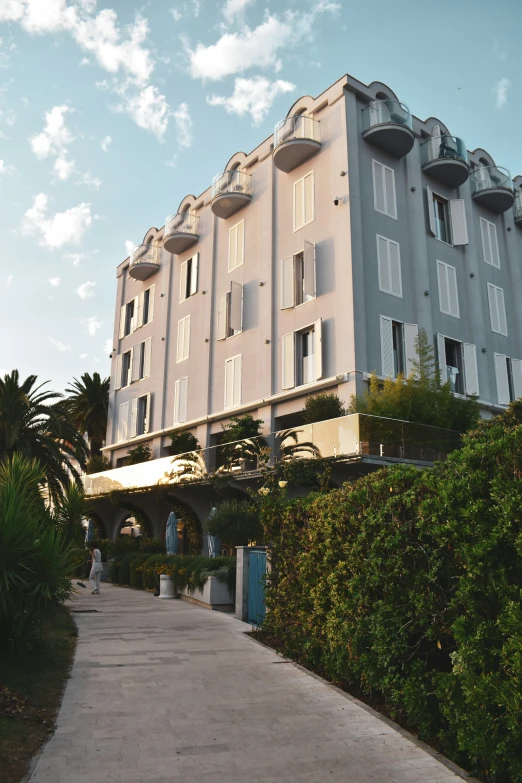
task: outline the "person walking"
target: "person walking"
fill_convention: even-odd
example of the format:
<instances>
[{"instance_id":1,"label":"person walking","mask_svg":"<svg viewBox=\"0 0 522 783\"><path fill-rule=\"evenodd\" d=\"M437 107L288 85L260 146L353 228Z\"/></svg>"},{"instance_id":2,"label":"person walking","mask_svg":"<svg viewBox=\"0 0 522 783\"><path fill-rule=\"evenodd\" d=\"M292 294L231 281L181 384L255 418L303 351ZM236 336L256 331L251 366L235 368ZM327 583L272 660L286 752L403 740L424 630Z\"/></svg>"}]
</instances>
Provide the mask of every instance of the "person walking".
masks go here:
<instances>
[{"instance_id":1,"label":"person walking","mask_svg":"<svg viewBox=\"0 0 522 783\"><path fill-rule=\"evenodd\" d=\"M97 546L97 544L94 540L91 544L91 569L89 579L93 587L92 594L100 594L100 589L101 573L103 569L101 558L101 553Z\"/></svg>"}]
</instances>

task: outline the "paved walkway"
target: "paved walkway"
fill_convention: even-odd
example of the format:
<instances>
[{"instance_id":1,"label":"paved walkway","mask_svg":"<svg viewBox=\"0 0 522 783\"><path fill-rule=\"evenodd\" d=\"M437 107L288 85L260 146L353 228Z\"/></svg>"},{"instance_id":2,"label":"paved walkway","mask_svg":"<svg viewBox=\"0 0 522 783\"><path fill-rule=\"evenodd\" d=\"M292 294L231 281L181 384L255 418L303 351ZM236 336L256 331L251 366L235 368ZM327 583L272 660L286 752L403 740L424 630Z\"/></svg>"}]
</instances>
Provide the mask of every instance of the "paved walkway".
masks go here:
<instances>
[{"instance_id":1,"label":"paved walkway","mask_svg":"<svg viewBox=\"0 0 522 783\"><path fill-rule=\"evenodd\" d=\"M73 602L80 633L76 658L59 715L56 733L46 746L29 780L39 783L136 783L323 783L458 783L460 776L366 708L243 635L247 627L229 615L209 611L182 601L163 601L141 591L103 585L99 598L82 591ZM82 613L94 607L98 613Z\"/></svg>"}]
</instances>

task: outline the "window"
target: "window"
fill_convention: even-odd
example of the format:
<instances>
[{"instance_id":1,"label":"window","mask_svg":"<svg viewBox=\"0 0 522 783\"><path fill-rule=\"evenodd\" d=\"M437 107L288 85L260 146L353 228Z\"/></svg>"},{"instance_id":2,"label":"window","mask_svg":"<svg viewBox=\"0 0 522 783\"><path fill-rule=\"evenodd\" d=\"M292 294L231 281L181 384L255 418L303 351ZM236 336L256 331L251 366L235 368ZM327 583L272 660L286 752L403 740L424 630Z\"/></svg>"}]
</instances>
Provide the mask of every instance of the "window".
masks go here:
<instances>
[{"instance_id":1,"label":"window","mask_svg":"<svg viewBox=\"0 0 522 783\"><path fill-rule=\"evenodd\" d=\"M436 194L428 187L427 192L429 225L431 233L438 239L446 243L456 246L460 246L468 244L468 237L465 204L464 199L453 199L449 201Z\"/></svg>"},{"instance_id":2,"label":"window","mask_svg":"<svg viewBox=\"0 0 522 783\"><path fill-rule=\"evenodd\" d=\"M190 332L190 315L178 321L177 348L176 361L179 362L186 360L189 356Z\"/></svg>"},{"instance_id":3,"label":"window","mask_svg":"<svg viewBox=\"0 0 522 783\"><path fill-rule=\"evenodd\" d=\"M320 319L313 324L301 330L284 335L282 339L282 388L286 389L311 383L322 378L322 321Z\"/></svg>"},{"instance_id":4,"label":"window","mask_svg":"<svg viewBox=\"0 0 522 783\"><path fill-rule=\"evenodd\" d=\"M140 296L141 300L140 311L140 318L141 322L138 323L138 327L146 324L152 322L153 318L155 285L154 285L144 291Z\"/></svg>"},{"instance_id":5,"label":"window","mask_svg":"<svg viewBox=\"0 0 522 783\"><path fill-rule=\"evenodd\" d=\"M418 335L418 325L399 322L385 316L380 316L381 356L383 377L397 377L400 373L409 376L414 368L413 363L418 358L416 342Z\"/></svg>"},{"instance_id":6,"label":"window","mask_svg":"<svg viewBox=\"0 0 522 783\"><path fill-rule=\"evenodd\" d=\"M475 345L456 341L441 334L437 334L437 343L439 371L441 383L450 382L451 391L458 394L479 395L477 362Z\"/></svg>"},{"instance_id":7,"label":"window","mask_svg":"<svg viewBox=\"0 0 522 783\"><path fill-rule=\"evenodd\" d=\"M120 325L119 338L122 339L130 334L134 329L134 317L136 306L134 299L121 307L120 316Z\"/></svg>"},{"instance_id":8,"label":"window","mask_svg":"<svg viewBox=\"0 0 522 783\"><path fill-rule=\"evenodd\" d=\"M504 299L503 289L496 286L490 283L487 283L488 298L490 314L491 331L506 336L508 335Z\"/></svg>"},{"instance_id":9,"label":"window","mask_svg":"<svg viewBox=\"0 0 522 783\"><path fill-rule=\"evenodd\" d=\"M437 260L437 270L440 312L459 319L459 309L456 273L456 268L441 261Z\"/></svg>"},{"instance_id":10,"label":"window","mask_svg":"<svg viewBox=\"0 0 522 783\"><path fill-rule=\"evenodd\" d=\"M400 248L398 243L381 236L377 235L378 276L379 280L379 289L383 292L402 298L402 287L400 257Z\"/></svg>"},{"instance_id":11,"label":"window","mask_svg":"<svg viewBox=\"0 0 522 783\"><path fill-rule=\"evenodd\" d=\"M127 440L128 434L128 422L129 406L129 402L125 402L119 406L117 439L119 443L120 442Z\"/></svg>"},{"instance_id":12,"label":"window","mask_svg":"<svg viewBox=\"0 0 522 783\"><path fill-rule=\"evenodd\" d=\"M235 282L231 282L231 290L225 294L219 296L218 300L217 323L217 340L223 340L238 334L242 331L243 297L243 286Z\"/></svg>"},{"instance_id":13,"label":"window","mask_svg":"<svg viewBox=\"0 0 522 783\"><path fill-rule=\"evenodd\" d=\"M229 247L228 270L230 272L242 265L244 262L244 219L229 230Z\"/></svg>"},{"instance_id":14,"label":"window","mask_svg":"<svg viewBox=\"0 0 522 783\"><path fill-rule=\"evenodd\" d=\"M484 261L489 264L497 268L500 268L500 264L497 237L496 228L495 224L494 224L481 217L480 222L483 249Z\"/></svg>"},{"instance_id":15,"label":"window","mask_svg":"<svg viewBox=\"0 0 522 783\"><path fill-rule=\"evenodd\" d=\"M174 408L174 423L184 423L187 419L187 401L188 381L188 377L179 378L175 383Z\"/></svg>"},{"instance_id":16,"label":"window","mask_svg":"<svg viewBox=\"0 0 522 783\"><path fill-rule=\"evenodd\" d=\"M179 300L181 303L197 292L198 284L198 253L182 263L180 271L180 291Z\"/></svg>"},{"instance_id":17,"label":"window","mask_svg":"<svg viewBox=\"0 0 522 783\"><path fill-rule=\"evenodd\" d=\"M397 212L395 187L394 170L373 159L372 164L374 199L374 209L379 212L392 218L397 219Z\"/></svg>"},{"instance_id":18,"label":"window","mask_svg":"<svg viewBox=\"0 0 522 783\"><path fill-rule=\"evenodd\" d=\"M281 260L281 309L288 309L312 300L316 295L316 269L315 244L305 241L303 246L305 251Z\"/></svg>"},{"instance_id":19,"label":"window","mask_svg":"<svg viewBox=\"0 0 522 783\"><path fill-rule=\"evenodd\" d=\"M136 345L132 350L132 381L138 381L149 376L150 375L151 355L152 338L149 338L143 342Z\"/></svg>"},{"instance_id":20,"label":"window","mask_svg":"<svg viewBox=\"0 0 522 783\"><path fill-rule=\"evenodd\" d=\"M151 400L151 396L149 392L147 395L142 396L135 398L131 401L131 416L130 437L134 437L145 434L150 431Z\"/></svg>"},{"instance_id":21,"label":"window","mask_svg":"<svg viewBox=\"0 0 522 783\"><path fill-rule=\"evenodd\" d=\"M295 232L315 219L314 206L314 172L312 171L294 183L294 230Z\"/></svg>"},{"instance_id":22,"label":"window","mask_svg":"<svg viewBox=\"0 0 522 783\"><path fill-rule=\"evenodd\" d=\"M127 387L131 382L131 373L130 375L131 367L131 360L132 352L128 351L123 354L122 357L121 385L121 387Z\"/></svg>"},{"instance_id":23,"label":"window","mask_svg":"<svg viewBox=\"0 0 522 783\"><path fill-rule=\"evenodd\" d=\"M510 402L522 397L522 361L509 358L507 356L495 353L494 356L497 390L498 403L502 405L508 405Z\"/></svg>"},{"instance_id":24,"label":"window","mask_svg":"<svg viewBox=\"0 0 522 783\"><path fill-rule=\"evenodd\" d=\"M242 356L241 354L226 360L225 365L225 383L224 406L225 409L241 405Z\"/></svg>"}]
</instances>

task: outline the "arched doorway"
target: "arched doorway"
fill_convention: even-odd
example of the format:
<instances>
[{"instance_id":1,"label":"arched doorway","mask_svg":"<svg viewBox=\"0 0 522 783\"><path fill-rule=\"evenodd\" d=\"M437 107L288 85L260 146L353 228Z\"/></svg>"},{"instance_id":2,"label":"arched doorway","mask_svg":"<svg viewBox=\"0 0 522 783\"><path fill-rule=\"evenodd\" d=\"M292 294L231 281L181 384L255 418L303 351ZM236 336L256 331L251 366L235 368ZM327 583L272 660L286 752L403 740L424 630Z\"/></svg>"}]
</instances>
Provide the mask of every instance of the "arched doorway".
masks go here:
<instances>
[{"instance_id":1,"label":"arched doorway","mask_svg":"<svg viewBox=\"0 0 522 783\"><path fill-rule=\"evenodd\" d=\"M179 549L180 553L190 555L200 555L202 550L202 529L200 521L197 515L188 504L169 494L164 497L164 501L167 508L162 525L161 535L163 540L165 540L167 522L170 511L174 511L178 521L178 533Z\"/></svg>"}]
</instances>

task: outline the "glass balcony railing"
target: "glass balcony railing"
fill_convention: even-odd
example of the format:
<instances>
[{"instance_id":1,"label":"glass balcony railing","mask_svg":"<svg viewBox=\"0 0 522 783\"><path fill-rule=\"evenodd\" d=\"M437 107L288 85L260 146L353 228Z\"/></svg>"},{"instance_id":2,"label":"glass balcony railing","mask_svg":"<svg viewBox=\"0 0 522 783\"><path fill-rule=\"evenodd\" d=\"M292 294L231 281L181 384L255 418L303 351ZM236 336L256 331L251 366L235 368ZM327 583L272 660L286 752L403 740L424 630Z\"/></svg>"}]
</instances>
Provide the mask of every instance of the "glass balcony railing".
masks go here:
<instances>
[{"instance_id":1,"label":"glass balcony railing","mask_svg":"<svg viewBox=\"0 0 522 783\"><path fill-rule=\"evenodd\" d=\"M363 456L417 461L429 463L442 459L460 446L461 438L458 432L403 421L358 414L347 416L275 432L266 436L243 440L107 471L82 477L87 495L101 495L114 490L171 485L207 480L213 475L240 475L257 473L264 466L295 459L345 458L349 461Z\"/></svg>"},{"instance_id":2,"label":"glass balcony railing","mask_svg":"<svg viewBox=\"0 0 522 783\"><path fill-rule=\"evenodd\" d=\"M155 245L137 245L134 249L131 255L130 262L130 269L140 264L153 264L159 266L160 264L160 248Z\"/></svg>"},{"instance_id":3,"label":"glass balcony railing","mask_svg":"<svg viewBox=\"0 0 522 783\"><path fill-rule=\"evenodd\" d=\"M233 170L221 173L215 176L212 185L212 199L222 195L237 193L249 196L252 194L252 179L251 175L241 170Z\"/></svg>"},{"instance_id":4,"label":"glass balcony railing","mask_svg":"<svg viewBox=\"0 0 522 783\"><path fill-rule=\"evenodd\" d=\"M495 166L482 166L473 170L470 175L470 182L472 195L488 190L497 189L513 190L512 186L511 175L507 169Z\"/></svg>"},{"instance_id":5,"label":"glass balcony railing","mask_svg":"<svg viewBox=\"0 0 522 783\"><path fill-rule=\"evenodd\" d=\"M407 106L399 101L392 99L385 99L371 102L363 111L363 132L367 131L380 125L387 125L391 124L400 125L412 130L412 116Z\"/></svg>"},{"instance_id":6,"label":"glass balcony railing","mask_svg":"<svg viewBox=\"0 0 522 783\"><path fill-rule=\"evenodd\" d=\"M316 142L320 142L320 123L309 116L305 115L296 115L298 116L289 117L281 121L276 125L274 135L274 148L288 141L301 140L311 140Z\"/></svg>"},{"instance_id":7,"label":"glass balcony railing","mask_svg":"<svg viewBox=\"0 0 522 783\"><path fill-rule=\"evenodd\" d=\"M515 198L514 211L514 218L516 222L522 222L522 191L518 191Z\"/></svg>"},{"instance_id":8,"label":"glass balcony railing","mask_svg":"<svg viewBox=\"0 0 522 783\"><path fill-rule=\"evenodd\" d=\"M421 160L423 166L439 160L453 160L468 163L467 149L462 139L447 135L435 136L424 142L421 146Z\"/></svg>"},{"instance_id":9,"label":"glass balcony railing","mask_svg":"<svg viewBox=\"0 0 522 783\"><path fill-rule=\"evenodd\" d=\"M199 235L199 217L188 212L184 212L168 216L165 222L164 236L172 234L185 234L195 236Z\"/></svg>"}]
</instances>

